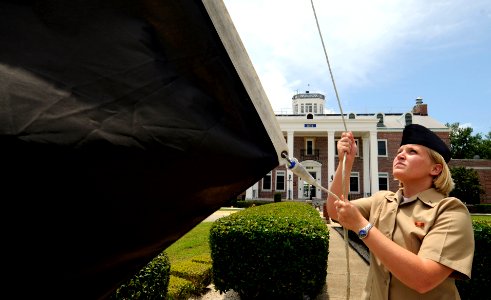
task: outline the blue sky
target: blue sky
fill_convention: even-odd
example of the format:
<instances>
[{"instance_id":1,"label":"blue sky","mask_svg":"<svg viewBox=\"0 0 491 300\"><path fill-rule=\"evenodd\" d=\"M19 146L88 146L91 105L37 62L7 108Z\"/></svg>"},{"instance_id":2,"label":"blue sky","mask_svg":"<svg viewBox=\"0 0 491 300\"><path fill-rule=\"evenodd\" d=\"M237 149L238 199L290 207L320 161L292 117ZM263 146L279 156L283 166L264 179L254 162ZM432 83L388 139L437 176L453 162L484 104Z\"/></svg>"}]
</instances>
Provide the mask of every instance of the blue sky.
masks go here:
<instances>
[{"instance_id":1,"label":"blue sky","mask_svg":"<svg viewBox=\"0 0 491 300\"><path fill-rule=\"evenodd\" d=\"M343 113L403 113L411 110L417 97L421 97L428 106L429 115L443 123L459 123L473 128L473 133L486 134L491 131L491 0L375 0L371 1L355 0L332 1L328 0L314 0L314 5L342 107ZM326 105L329 112L340 113L339 108L310 0L223 0L246 49L275 112L291 112L291 98L295 93L308 91L325 94L327 100Z\"/></svg>"}]
</instances>

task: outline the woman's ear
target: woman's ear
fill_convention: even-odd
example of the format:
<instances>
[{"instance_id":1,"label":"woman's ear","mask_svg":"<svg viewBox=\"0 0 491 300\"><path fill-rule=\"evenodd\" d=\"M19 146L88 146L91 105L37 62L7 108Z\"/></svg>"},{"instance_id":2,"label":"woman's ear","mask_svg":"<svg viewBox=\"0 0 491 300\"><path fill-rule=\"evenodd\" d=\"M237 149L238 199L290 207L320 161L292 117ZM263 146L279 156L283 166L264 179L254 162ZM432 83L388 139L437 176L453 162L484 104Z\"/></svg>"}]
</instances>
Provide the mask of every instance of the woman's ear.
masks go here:
<instances>
[{"instance_id":1,"label":"woman's ear","mask_svg":"<svg viewBox=\"0 0 491 300\"><path fill-rule=\"evenodd\" d=\"M434 164L431 169L430 173L432 176L436 176L440 174L441 173L443 169L443 165L441 164Z\"/></svg>"}]
</instances>

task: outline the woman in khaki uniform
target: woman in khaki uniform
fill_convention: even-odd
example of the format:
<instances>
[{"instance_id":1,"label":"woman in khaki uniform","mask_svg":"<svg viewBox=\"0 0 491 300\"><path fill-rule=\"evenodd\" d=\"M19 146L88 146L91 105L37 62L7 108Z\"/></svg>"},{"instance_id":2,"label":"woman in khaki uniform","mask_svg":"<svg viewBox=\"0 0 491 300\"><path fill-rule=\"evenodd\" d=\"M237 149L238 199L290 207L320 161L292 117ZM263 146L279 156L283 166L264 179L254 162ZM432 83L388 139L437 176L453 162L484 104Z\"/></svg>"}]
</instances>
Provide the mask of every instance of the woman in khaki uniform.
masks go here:
<instances>
[{"instance_id":1,"label":"woman in khaki uniform","mask_svg":"<svg viewBox=\"0 0 491 300\"><path fill-rule=\"evenodd\" d=\"M420 125L412 124L404 129L401 144L393 163L393 175L401 183L398 192L380 191L369 197L346 202L337 200L332 196L328 196L327 207L329 216L340 223L344 227L357 233L370 250L370 267L366 285L363 294L363 299L461 299L455 284L455 279L470 279L474 250L474 239L471 218L466 206L458 199L448 196L454 185L447 163L450 159L450 151L444 142L430 130ZM343 157L347 154L345 164L345 182L349 182L349 178L357 150L352 132L344 132L337 146L340 162L333 180L330 191L342 197L342 173Z\"/></svg>"}]
</instances>

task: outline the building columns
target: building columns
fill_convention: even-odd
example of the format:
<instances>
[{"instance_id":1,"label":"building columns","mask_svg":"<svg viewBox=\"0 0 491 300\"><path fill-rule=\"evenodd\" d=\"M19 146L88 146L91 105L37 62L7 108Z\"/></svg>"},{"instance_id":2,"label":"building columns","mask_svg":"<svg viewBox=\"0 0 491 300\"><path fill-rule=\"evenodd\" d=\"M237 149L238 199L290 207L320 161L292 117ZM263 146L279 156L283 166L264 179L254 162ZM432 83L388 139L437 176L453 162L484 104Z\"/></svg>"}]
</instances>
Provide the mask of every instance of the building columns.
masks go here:
<instances>
[{"instance_id":1,"label":"building columns","mask_svg":"<svg viewBox=\"0 0 491 300\"><path fill-rule=\"evenodd\" d=\"M371 186L371 190L370 188L371 195L379 191L379 187L378 166L378 145L377 132L374 130L369 132L370 134L370 164L369 171L370 169Z\"/></svg>"},{"instance_id":2,"label":"building columns","mask_svg":"<svg viewBox=\"0 0 491 300\"><path fill-rule=\"evenodd\" d=\"M294 199L293 177L294 179L293 173L290 169L286 168L287 172L286 173L287 191L286 199L290 199ZM287 134L287 140L288 152L290 157L294 157L294 131L288 131Z\"/></svg>"},{"instance_id":3,"label":"building columns","mask_svg":"<svg viewBox=\"0 0 491 300\"><path fill-rule=\"evenodd\" d=\"M370 181L371 176L370 171L370 155L373 151L370 150L370 138L369 134L363 134L362 137L363 159L363 197L365 197L371 194L371 179Z\"/></svg>"},{"instance_id":4,"label":"building columns","mask_svg":"<svg viewBox=\"0 0 491 300\"><path fill-rule=\"evenodd\" d=\"M328 131L328 148L328 159L327 163L328 167L328 173L327 171L328 177L328 181L327 188L330 188L331 183L333 177L335 173L335 149L336 145L335 140L335 132L333 131Z\"/></svg>"}]
</instances>

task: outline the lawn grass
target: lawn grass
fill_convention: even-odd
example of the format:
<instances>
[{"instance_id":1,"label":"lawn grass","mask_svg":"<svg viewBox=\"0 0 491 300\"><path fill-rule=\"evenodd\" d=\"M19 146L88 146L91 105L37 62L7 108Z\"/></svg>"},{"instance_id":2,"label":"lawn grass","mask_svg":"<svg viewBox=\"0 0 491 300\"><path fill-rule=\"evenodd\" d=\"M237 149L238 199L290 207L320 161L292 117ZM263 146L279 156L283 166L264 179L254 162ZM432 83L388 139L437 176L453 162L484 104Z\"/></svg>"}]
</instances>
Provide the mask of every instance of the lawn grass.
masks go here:
<instances>
[{"instance_id":1,"label":"lawn grass","mask_svg":"<svg viewBox=\"0 0 491 300\"><path fill-rule=\"evenodd\" d=\"M491 222L491 215L471 215L472 220L480 221L484 221Z\"/></svg>"},{"instance_id":2,"label":"lawn grass","mask_svg":"<svg viewBox=\"0 0 491 300\"><path fill-rule=\"evenodd\" d=\"M183 261L190 260L194 257L201 256L204 254L210 254L209 239L209 233L213 222L201 222L178 240L168 247L165 251L169 258L171 265L175 263Z\"/></svg>"}]
</instances>

